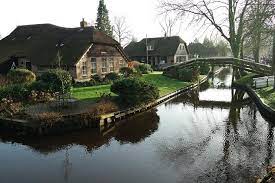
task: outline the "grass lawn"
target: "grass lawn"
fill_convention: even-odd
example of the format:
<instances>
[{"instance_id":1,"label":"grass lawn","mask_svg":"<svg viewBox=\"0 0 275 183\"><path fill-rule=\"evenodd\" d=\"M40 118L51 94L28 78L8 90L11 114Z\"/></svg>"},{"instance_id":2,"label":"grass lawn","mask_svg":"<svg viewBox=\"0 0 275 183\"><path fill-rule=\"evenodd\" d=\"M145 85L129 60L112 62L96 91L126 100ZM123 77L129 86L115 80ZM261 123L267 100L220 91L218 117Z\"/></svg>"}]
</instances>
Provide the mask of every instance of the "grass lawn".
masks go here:
<instances>
[{"instance_id":1,"label":"grass lawn","mask_svg":"<svg viewBox=\"0 0 275 183\"><path fill-rule=\"evenodd\" d=\"M73 88L72 92L72 96L77 99L80 100L96 100L100 97L102 93L111 93L110 90L110 86L112 85L102 85L98 86L86 87ZM114 94L112 93L112 95L116 95Z\"/></svg>"},{"instance_id":2,"label":"grass lawn","mask_svg":"<svg viewBox=\"0 0 275 183\"><path fill-rule=\"evenodd\" d=\"M149 82L154 84L159 88L160 92L160 96L163 96L181 88L183 88L191 84L192 83L185 82L178 80L166 77L162 75L162 72L154 72L150 74L143 75L141 79L142 79ZM100 94L105 93L110 93L114 96L116 95L112 93L110 91L110 85L100 85L102 86L83 87L77 88L73 88L72 92L72 96L77 99L82 100L97 100L100 96Z\"/></svg>"},{"instance_id":3,"label":"grass lawn","mask_svg":"<svg viewBox=\"0 0 275 183\"><path fill-rule=\"evenodd\" d=\"M273 87L267 87L265 88L264 88L256 90L257 94L261 97L262 100L274 110L275 110L275 90L274 92Z\"/></svg>"},{"instance_id":4,"label":"grass lawn","mask_svg":"<svg viewBox=\"0 0 275 183\"><path fill-rule=\"evenodd\" d=\"M145 80L146 81L154 84L159 88L160 92L160 96L163 96L167 94L171 93L176 90L189 86L192 83L185 82L175 79L170 78L162 75L162 72L152 72L154 73L150 74L143 75L141 79Z\"/></svg>"}]
</instances>

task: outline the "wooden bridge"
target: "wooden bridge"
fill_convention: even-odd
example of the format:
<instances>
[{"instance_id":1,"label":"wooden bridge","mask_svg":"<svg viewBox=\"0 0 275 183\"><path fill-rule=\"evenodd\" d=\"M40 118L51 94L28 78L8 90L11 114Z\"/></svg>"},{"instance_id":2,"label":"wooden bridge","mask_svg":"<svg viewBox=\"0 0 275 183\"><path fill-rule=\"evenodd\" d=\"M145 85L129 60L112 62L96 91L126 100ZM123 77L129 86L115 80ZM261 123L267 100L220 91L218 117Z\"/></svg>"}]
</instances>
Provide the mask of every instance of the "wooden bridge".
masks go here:
<instances>
[{"instance_id":1,"label":"wooden bridge","mask_svg":"<svg viewBox=\"0 0 275 183\"><path fill-rule=\"evenodd\" d=\"M272 67L267 65L262 64L246 60L230 57L212 57L208 58L198 58L189 60L185 62L173 65L165 68L164 70L168 71L168 70L172 69L172 71L175 67L182 68L191 67L197 64L208 64L213 66L218 65L222 65L220 66L227 65L231 65L236 68L255 73L266 76L267 75L272 75Z\"/></svg>"}]
</instances>

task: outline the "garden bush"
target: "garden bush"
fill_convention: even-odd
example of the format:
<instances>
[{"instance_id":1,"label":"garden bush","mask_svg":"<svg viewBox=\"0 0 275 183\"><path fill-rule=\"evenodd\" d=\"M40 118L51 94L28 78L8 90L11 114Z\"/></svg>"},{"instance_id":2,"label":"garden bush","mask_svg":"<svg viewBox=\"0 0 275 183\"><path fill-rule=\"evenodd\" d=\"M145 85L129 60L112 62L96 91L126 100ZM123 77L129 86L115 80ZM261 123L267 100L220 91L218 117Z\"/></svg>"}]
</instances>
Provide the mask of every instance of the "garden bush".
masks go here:
<instances>
[{"instance_id":1,"label":"garden bush","mask_svg":"<svg viewBox=\"0 0 275 183\"><path fill-rule=\"evenodd\" d=\"M199 66L199 70L200 74L205 75L207 75L209 73L210 69L210 68L209 64L202 63L202 64L197 65Z\"/></svg>"},{"instance_id":2,"label":"garden bush","mask_svg":"<svg viewBox=\"0 0 275 183\"><path fill-rule=\"evenodd\" d=\"M175 67L169 70L167 70L162 74L164 75L168 77L169 77L180 80L187 82L191 82L198 81L199 77L199 73L200 75L198 68L175 68Z\"/></svg>"},{"instance_id":3,"label":"garden bush","mask_svg":"<svg viewBox=\"0 0 275 183\"><path fill-rule=\"evenodd\" d=\"M91 78L93 80L97 83L99 83L103 82L103 79L100 75L96 74L97 75L92 75Z\"/></svg>"},{"instance_id":4,"label":"garden bush","mask_svg":"<svg viewBox=\"0 0 275 183\"><path fill-rule=\"evenodd\" d=\"M0 88L0 99L2 100L3 98L15 100L13 101L23 101L27 99L30 94L30 91L28 85L24 84L14 84L10 85L3 87Z\"/></svg>"},{"instance_id":5,"label":"garden bush","mask_svg":"<svg viewBox=\"0 0 275 183\"><path fill-rule=\"evenodd\" d=\"M148 74L152 72L153 72L153 70L151 66L152 65L146 64L140 64L139 66L138 64L137 70L138 70L143 74Z\"/></svg>"},{"instance_id":6,"label":"garden bush","mask_svg":"<svg viewBox=\"0 0 275 183\"><path fill-rule=\"evenodd\" d=\"M31 83L35 81L36 80L36 76L32 71L25 69L13 69L9 71L7 75L8 80L12 83L15 84Z\"/></svg>"},{"instance_id":7,"label":"garden bush","mask_svg":"<svg viewBox=\"0 0 275 183\"><path fill-rule=\"evenodd\" d=\"M90 81L80 82L76 82L72 85L75 87L83 87L96 86L98 83L92 78L91 77Z\"/></svg>"},{"instance_id":8,"label":"garden bush","mask_svg":"<svg viewBox=\"0 0 275 183\"><path fill-rule=\"evenodd\" d=\"M155 100L159 97L159 91L157 87L156 86L146 82L137 78L126 78L115 82L111 87L111 91L119 96L120 101L124 103L123 104L127 106L140 105L146 103L151 102Z\"/></svg>"},{"instance_id":9,"label":"garden bush","mask_svg":"<svg viewBox=\"0 0 275 183\"><path fill-rule=\"evenodd\" d=\"M125 77L129 77L134 75L135 71L135 69L133 68L127 67L123 67L120 69L120 73Z\"/></svg>"},{"instance_id":10,"label":"garden bush","mask_svg":"<svg viewBox=\"0 0 275 183\"><path fill-rule=\"evenodd\" d=\"M105 82L106 80L109 81L115 81L120 79L120 78L119 74L115 73L109 73L107 74L106 74L105 78Z\"/></svg>"},{"instance_id":11,"label":"garden bush","mask_svg":"<svg viewBox=\"0 0 275 183\"><path fill-rule=\"evenodd\" d=\"M39 84L45 85L43 84L47 85L49 91L52 92L57 92L68 93L70 90L72 86L72 79L71 75L67 71L60 69L52 69L42 74L40 78L41 83Z\"/></svg>"}]
</instances>

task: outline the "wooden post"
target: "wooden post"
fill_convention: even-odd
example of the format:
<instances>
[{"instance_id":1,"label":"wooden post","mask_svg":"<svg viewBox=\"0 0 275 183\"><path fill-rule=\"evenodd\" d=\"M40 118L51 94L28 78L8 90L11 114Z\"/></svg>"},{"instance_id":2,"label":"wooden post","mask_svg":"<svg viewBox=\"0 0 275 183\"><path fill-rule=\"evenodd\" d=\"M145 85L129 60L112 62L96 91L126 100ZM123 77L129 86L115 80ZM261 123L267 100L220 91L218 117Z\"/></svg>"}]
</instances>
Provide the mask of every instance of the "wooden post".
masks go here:
<instances>
[{"instance_id":1,"label":"wooden post","mask_svg":"<svg viewBox=\"0 0 275 183\"><path fill-rule=\"evenodd\" d=\"M274 78L273 90L275 90L275 28L274 26L273 35L273 51L272 66L272 71Z\"/></svg>"}]
</instances>

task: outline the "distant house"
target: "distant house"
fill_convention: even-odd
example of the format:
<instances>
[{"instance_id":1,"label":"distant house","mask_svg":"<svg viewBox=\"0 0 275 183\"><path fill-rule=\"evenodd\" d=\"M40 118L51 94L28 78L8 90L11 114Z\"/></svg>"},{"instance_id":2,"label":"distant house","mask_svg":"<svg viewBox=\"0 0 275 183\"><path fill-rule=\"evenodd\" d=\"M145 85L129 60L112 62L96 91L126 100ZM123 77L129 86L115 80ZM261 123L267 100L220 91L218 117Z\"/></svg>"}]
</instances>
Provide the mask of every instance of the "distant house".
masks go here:
<instances>
[{"instance_id":1,"label":"distant house","mask_svg":"<svg viewBox=\"0 0 275 183\"><path fill-rule=\"evenodd\" d=\"M4 74L14 67L26 68L38 74L52 68L60 67L69 71L75 80L80 81L89 80L91 76L97 74L103 76L111 72L118 72L121 67L127 66L128 59L119 43L105 34L94 29L94 27L87 27L87 23L83 20L80 24L80 28L68 28L60 27L50 24L43 24L19 26L8 36L0 41L0 73Z\"/></svg>"},{"instance_id":2,"label":"distant house","mask_svg":"<svg viewBox=\"0 0 275 183\"><path fill-rule=\"evenodd\" d=\"M188 55L189 53L186 42L182 40L179 36L175 36L171 37L147 38L142 39L140 42L132 42L127 46L126 46L124 50L130 59L133 60L139 61L145 63L147 63L147 55L148 57L148 64L150 64L153 66L157 67L163 65L169 65L182 62L188 60Z\"/></svg>"}]
</instances>

